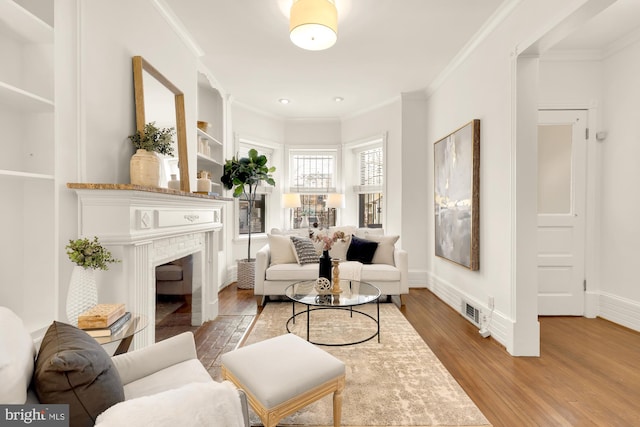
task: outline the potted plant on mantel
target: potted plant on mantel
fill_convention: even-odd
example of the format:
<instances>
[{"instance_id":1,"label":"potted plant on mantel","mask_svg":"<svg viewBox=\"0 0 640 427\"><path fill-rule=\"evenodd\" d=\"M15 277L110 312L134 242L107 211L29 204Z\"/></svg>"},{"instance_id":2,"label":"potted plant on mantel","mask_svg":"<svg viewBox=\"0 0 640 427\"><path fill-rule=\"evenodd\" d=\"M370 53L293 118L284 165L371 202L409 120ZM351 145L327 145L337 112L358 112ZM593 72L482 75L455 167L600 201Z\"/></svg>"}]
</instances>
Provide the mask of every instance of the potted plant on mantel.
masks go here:
<instances>
[{"instance_id":1,"label":"potted plant on mantel","mask_svg":"<svg viewBox=\"0 0 640 427\"><path fill-rule=\"evenodd\" d=\"M243 194L248 202L247 214L249 223L248 232L247 258L238 260L238 287L242 289L250 289L254 287L255 269L255 259L251 259L251 231L253 207L256 197L256 192L258 185L262 182L274 186L275 182L271 174L276 170L275 167L267 167L267 157L259 154L255 149L250 149L247 157L238 159L234 156L231 160L225 160L224 173L221 179L223 186L229 190L233 189L233 197L238 198Z\"/></svg>"},{"instance_id":2,"label":"potted plant on mantel","mask_svg":"<svg viewBox=\"0 0 640 427\"><path fill-rule=\"evenodd\" d=\"M157 128L155 122L146 123L143 131L136 131L136 133L128 137L138 151L132 156L130 163L130 179L132 184L137 185L153 187L159 187L160 169L160 161L155 153L171 156L174 155L172 143L175 130L173 127L167 128Z\"/></svg>"}]
</instances>

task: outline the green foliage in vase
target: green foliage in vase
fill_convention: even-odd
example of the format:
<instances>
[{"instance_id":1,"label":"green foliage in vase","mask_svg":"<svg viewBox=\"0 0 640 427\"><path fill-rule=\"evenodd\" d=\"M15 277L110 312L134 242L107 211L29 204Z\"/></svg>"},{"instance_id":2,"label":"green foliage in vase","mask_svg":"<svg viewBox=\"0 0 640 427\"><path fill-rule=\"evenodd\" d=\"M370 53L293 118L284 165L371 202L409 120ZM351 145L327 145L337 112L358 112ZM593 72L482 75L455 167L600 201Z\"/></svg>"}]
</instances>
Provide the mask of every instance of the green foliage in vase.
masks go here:
<instances>
[{"instance_id":1,"label":"green foliage in vase","mask_svg":"<svg viewBox=\"0 0 640 427\"><path fill-rule=\"evenodd\" d=\"M271 175L277 168L267 166L267 157L264 155L259 155L256 149L249 149L248 157L238 158L234 156L231 160L226 160L224 167L224 173L221 179L223 186L229 190L233 189L233 197L239 198L243 194L248 202L248 207L247 212L249 221L248 240L248 253L247 260L251 260L251 233L252 213L253 207L256 197L256 190L261 181L275 187L275 181Z\"/></svg>"},{"instance_id":2,"label":"green foliage in vase","mask_svg":"<svg viewBox=\"0 0 640 427\"><path fill-rule=\"evenodd\" d=\"M172 145L173 136L176 130L172 127L168 128L157 128L155 122L146 123L143 132L138 131L128 137L131 141L136 149L144 149L150 152L157 152L164 155L174 156L174 149Z\"/></svg>"},{"instance_id":3,"label":"green foliage in vase","mask_svg":"<svg viewBox=\"0 0 640 427\"><path fill-rule=\"evenodd\" d=\"M108 264L113 263L120 262L120 260L113 258L111 253L99 243L98 237L95 235L92 241L86 238L73 240L69 240L69 244L66 246L67 254L72 262L86 269L95 269L108 270Z\"/></svg>"}]
</instances>

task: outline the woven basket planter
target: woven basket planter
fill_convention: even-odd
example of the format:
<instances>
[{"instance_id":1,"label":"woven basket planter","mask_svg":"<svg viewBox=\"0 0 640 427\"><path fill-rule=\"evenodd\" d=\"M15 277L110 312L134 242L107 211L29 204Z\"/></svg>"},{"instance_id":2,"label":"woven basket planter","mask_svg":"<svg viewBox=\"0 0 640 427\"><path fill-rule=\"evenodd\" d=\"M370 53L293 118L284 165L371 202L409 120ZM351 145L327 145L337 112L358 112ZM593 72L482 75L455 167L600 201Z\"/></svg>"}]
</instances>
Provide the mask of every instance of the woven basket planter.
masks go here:
<instances>
[{"instance_id":1,"label":"woven basket planter","mask_svg":"<svg viewBox=\"0 0 640 427\"><path fill-rule=\"evenodd\" d=\"M244 259L237 261L237 288L242 289L253 289L255 281L255 259L249 260Z\"/></svg>"}]
</instances>

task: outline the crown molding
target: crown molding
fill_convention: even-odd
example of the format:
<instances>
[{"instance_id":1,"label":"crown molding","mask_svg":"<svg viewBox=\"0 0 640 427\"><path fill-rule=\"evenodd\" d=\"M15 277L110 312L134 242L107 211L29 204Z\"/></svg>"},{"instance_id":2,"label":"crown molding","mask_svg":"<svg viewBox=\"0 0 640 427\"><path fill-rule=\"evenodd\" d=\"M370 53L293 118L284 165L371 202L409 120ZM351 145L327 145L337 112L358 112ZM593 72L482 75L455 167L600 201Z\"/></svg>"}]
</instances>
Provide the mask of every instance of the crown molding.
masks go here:
<instances>
[{"instance_id":1,"label":"crown molding","mask_svg":"<svg viewBox=\"0 0 640 427\"><path fill-rule=\"evenodd\" d=\"M425 90L425 95L428 99L449 77L475 50L481 42L483 42L510 14L523 0L505 0L498 8L466 44L462 48L430 85Z\"/></svg>"},{"instance_id":2,"label":"crown molding","mask_svg":"<svg viewBox=\"0 0 640 427\"><path fill-rule=\"evenodd\" d=\"M205 53L193 38L185 26L182 22L164 0L151 0L151 2L161 14L170 26L182 40L189 49L198 57L202 57Z\"/></svg>"}]
</instances>

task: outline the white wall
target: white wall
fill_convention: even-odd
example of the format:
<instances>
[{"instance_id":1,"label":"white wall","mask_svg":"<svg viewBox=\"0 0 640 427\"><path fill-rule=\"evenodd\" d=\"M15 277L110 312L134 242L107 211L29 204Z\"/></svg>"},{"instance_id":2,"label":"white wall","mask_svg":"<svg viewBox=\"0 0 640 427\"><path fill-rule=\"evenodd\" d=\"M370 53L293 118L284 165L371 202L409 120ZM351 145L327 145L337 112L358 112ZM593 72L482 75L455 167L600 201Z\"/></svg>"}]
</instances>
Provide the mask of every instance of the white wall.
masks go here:
<instances>
[{"instance_id":1,"label":"white wall","mask_svg":"<svg viewBox=\"0 0 640 427\"><path fill-rule=\"evenodd\" d=\"M536 206L529 194L515 192L519 188L535 188L535 175L528 177L517 169L521 164L516 162L518 150L533 151L521 144L531 144L520 137L516 123L516 103L520 88L516 86L518 74L516 56L552 28L553 24L571 13L573 8L559 8L556 0L526 0L517 4L515 8L444 81L429 97L426 119L427 141L436 141L473 119L481 119L480 214L480 271L472 272L437 257L429 249L428 262L430 274L430 287L454 308L458 308L463 297L479 306L488 314L488 297L495 297L495 310L491 327L492 335L506 346L512 354L535 355L539 348L537 326L534 280L518 283L523 276L515 266L525 266L524 270L534 271L535 258L521 259L525 255L514 252L523 240L535 241L535 229L526 229L516 235L516 218L517 206ZM433 205L432 191L426 190L427 207ZM433 215L428 215L428 229L433 229ZM427 164L433 165L432 152L428 152ZM428 247L433 247L433 236L429 234ZM535 67L534 62L522 62L528 67ZM525 181L516 183L516 176ZM523 74L535 72L533 68ZM530 308L525 310L525 301ZM573 7L580 6L575 1Z\"/></svg>"},{"instance_id":2,"label":"white wall","mask_svg":"<svg viewBox=\"0 0 640 427\"><path fill-rule=\"evenodd\" d=\"M384 214L383 222L386 234L402 234L402 194L400 190L402 183L402 174L396 173L402 169L402 106L400 98L393 100L381 107L343 120L342 125L342 135L341 139L343 143L351 143L386 134L387 138L387 159L385 159L385 165L387 172L386 212ZM342 224L358 224L357 206L353 200L347 200L345 214L341 218ZM400 241L398 245L403 245Z\"/></svg>"},{"instance_id":3,"label":"white wall","mask_svg":"<svg viewBox=\"0 0 640 427\"><path fill-rule=\"evenodd\" d=\"M196 91L197 63L196 58L177 36L151 2L133 2L125 0L90 2L65 0L55 23L65 25L56 41L56 54L69 52L69 56L63 58L70 75L79 67L79 79L62 77L63 68L57 69L57 90L73 96L61 96L61 102L57 108L66 118L56 130L59 142L58 170L62 180L96 183L129 183L129 161L134 149L127 136L135 132L135 113L131 56L141 55L185 93L187 133L193 187L195 183L196 130ZM77 199L72 190L60 189L59 245L63 246L69 240L77 237ZM60 297L59 312L64 319L65 301L72 266L62 249L59 257ZM108 273L98 275L99 286ZM79 34L74 33L79 24Z\"/></svg>"},{"instance_id":4,"label":"white wall","mask_svg":"<svg viewBox=\"0 0 640 427\"><path fill-rule=\"evenodd\" d=\"M637 163L640 158L640 128L637 121L640 116L640 39L636 33L635 41L631 44L607 57L604 62L603 90L604 96L602 129L608 133L607 139L602 143L603 158L601 242L600 301L600 315L629 327L640 330L640 288L636 261L640 258L640 222L637 217L640 206L640 192L637 188L637 184L640 180L640 168Z\"/></svg>"},{"instance_id":5,"label":"white wall","mask_svg":"<svg viewBox=\"0 0 640 427\"><path fill-rule=\"evenodd\" d=\"M284 174L282 145L284 140L285 130L284 121L278 117L258 112L240 104L232 102L230 106L231 114L231 131L236 142L241 138L275 147L281 147L276 149L270 165L276 167L276 171L273 175L276 185L268 196L270 203L280 204ZM227 281L235 280L236 274L236 260L247 258L247 237L237 238L237 202L234 201L229 217L228 239L231 243L231 250L226 253L228 269L227 276ZM284 210L276 209L270 209L266 224L267 232L274 227L283 228ZM254 257L256 252L267 243L266 235L258 235L252 234L251 247L251 256ZM227 156L235 155L235 152ZM233 147L234 151L238 147Z\"/></svg>"}]
</instances>

